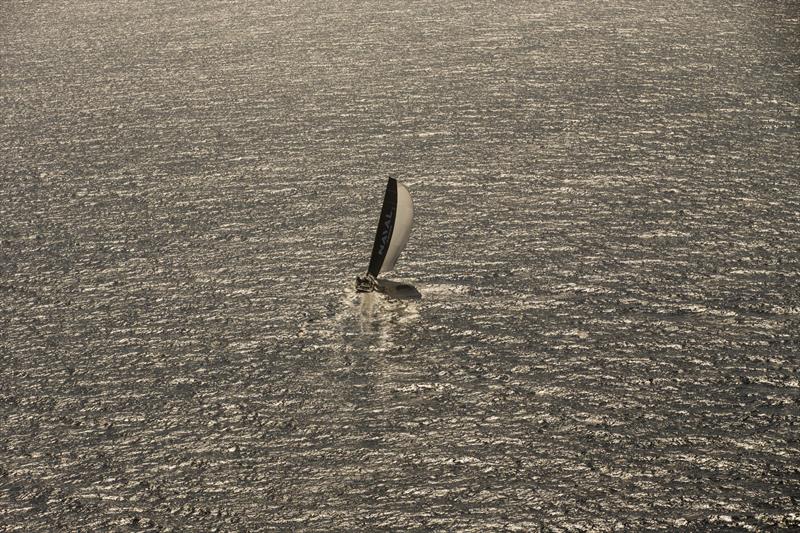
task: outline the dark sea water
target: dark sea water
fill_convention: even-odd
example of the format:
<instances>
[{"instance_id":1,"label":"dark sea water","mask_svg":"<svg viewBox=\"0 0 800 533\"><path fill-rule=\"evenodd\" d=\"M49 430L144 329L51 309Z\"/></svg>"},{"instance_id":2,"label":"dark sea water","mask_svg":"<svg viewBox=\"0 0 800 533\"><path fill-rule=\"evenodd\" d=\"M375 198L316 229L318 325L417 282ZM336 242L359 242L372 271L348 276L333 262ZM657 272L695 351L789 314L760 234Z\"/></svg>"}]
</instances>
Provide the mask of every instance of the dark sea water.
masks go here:
<instances>
[{"instance_id":1,"label":"dark sea water","mask_svg":"<svg viewBox=\"0 0 800 533\"><path fill-rule=\"evenodd\" d=\"M0 99L0 531L99 531L440 530L445 531L776 530L800 527L800 179L800 9L794 1L312 1L3 1L0 5ZM386 177L391 174L407 184L416 202L415 227L393 278L414 284L424 296L418 302L355 294L354 277L366 268Z\"/></svg>"}]
</instances>

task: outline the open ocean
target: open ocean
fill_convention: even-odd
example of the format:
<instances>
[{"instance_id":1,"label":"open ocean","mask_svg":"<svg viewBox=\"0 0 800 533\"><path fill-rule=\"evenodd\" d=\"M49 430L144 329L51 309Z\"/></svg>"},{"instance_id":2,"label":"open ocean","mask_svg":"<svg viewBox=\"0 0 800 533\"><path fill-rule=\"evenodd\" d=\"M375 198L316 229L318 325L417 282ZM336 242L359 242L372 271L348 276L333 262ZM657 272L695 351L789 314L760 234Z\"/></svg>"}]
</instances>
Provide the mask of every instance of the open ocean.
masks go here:
<instances>
[{"instance_id":1,"label":"open ocean","mask_svg":"<svg viewBox=\"0 0 800 533\"><path fill-rule=\"evenodd\" d=\"M800 12L797 1L421 1L3 0L0 9L0 531L438 531L787 530L800 527ZM366 270L387 176L407 184L417 209L411 239L391 278L414 284L423 295L417 302L354 293L355 275Z\"/></svg>"}]
</instances>

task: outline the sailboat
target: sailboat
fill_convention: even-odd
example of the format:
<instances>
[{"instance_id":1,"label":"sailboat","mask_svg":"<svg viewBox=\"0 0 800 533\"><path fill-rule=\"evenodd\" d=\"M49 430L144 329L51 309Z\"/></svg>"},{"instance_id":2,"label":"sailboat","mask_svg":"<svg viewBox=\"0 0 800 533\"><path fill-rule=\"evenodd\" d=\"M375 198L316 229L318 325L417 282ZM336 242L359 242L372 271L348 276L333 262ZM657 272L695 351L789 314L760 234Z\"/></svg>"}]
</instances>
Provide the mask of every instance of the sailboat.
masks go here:
<instances>
[{"instance_id":1,"label":"sailboat","mask_svg":"<svg viewBox=\"0 0 800 533\"><path fill-rule=\"evenodd\" d=\"M391 271L408 241L413 217L413 205L409 191L404 185L393 178L389 178L379 219L369 265L366 273L356 277L356 291L361 292L381 292L397 299L420 298L419 292L411 285L377 278L381 273Z\"/></svg>"}]
</instances>

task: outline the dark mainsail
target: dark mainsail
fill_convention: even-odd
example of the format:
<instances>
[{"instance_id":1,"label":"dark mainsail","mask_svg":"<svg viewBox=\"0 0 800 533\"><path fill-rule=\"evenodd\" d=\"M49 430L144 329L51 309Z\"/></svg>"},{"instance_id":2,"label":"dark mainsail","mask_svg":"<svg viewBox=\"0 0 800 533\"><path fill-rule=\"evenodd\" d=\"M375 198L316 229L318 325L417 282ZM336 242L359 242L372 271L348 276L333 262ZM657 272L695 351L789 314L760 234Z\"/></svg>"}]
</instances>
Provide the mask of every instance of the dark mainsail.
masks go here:
<instances>
[{"instance_id":1,"label":"dark mainsail","mask_svg":"<svg viewBox=\"0 0 800 533\"><path fill-rule=\"evenodd\" d=\"M397 181L393 178L389 178L387 185L382 208L377 228L370 261L368 271L373 276L377 276L380 272L390 245L394 228L397 211Z\"/></svg>"}]
</instances>

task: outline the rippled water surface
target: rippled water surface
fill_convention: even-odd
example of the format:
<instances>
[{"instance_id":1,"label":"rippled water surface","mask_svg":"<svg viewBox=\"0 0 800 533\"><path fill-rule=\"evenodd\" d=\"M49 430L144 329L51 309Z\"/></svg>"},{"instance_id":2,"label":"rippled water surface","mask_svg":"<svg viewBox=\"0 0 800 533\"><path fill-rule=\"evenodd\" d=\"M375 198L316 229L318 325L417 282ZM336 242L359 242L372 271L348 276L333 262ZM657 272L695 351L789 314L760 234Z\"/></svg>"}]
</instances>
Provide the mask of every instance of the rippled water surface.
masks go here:
<instances>
[{"instance_id":1,"label":"rippled water surface","mask_svg":"<svg viewBox=\"0 0 800 533\"><path fill-rule=\"evenodd\" d=\"M0 133L0 526L5 531L88 530L500 530L787 529L798 527L800 387L800 192L799 12L795 2L362 1L325 2L41 1L6 0L0 5L2 126ZM354 276L366 268L387 175L407 183L416 202L416 225L393 278L415 284L423 299L405 302L354 293Z\"/></svg>"}]
</instances>

